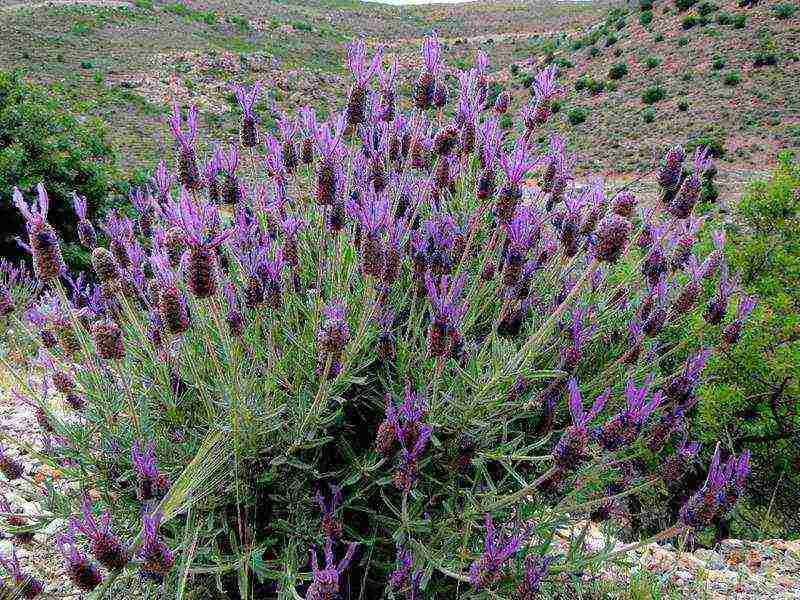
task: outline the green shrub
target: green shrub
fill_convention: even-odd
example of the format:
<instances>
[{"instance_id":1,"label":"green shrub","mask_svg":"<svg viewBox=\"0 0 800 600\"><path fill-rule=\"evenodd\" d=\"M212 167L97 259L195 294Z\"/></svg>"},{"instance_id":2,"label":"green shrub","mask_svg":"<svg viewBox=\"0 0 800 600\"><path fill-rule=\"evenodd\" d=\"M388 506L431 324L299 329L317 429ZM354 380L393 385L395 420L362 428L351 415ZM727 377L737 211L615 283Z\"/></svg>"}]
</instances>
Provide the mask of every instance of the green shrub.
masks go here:
<instances>
[{"instance_id":1,"label":"green shrub","mask_svg":"<svg viewBox=\"0 0 800 600\"><path fill-rule=\"evenodd\" d=\"M617 36L612 34L607 37L605 43L606 47L608 47L612 46L618 42L618 38Z\"/></svg>"},{"instance_id":2,"label":"green shrub","mask_svg":"<svg viewBox=\"0 0 800 600\"><path fill-rule=\"evenodd\" d=\"M677 43L679 47L684 47L688 45L689 41L688 37L682 36L678 38Z\"/></svg>"},{"instance_id":3,"label":"green shrub","mask_svg":"<svg viewBox=\"0 0 800 600\"><path fill-rule=\"evenodd\" d=\"M800 315L796 305L800 294L800 167L789 154L783 154L776 169L768 179L752 182L741 200L736 221L742 224L728 229L727 258L732 272L737 273L745 290L758 296L758 304L752 316L750 334L745 334L736 346L715 357L708 366L710 383L703 388L693 424L701 433L701 442L725 439L734 447L750 449L753 454L753 470L749 487L748 502L759 508L754 519L744 510L733 534L791 538L797 535L800 498L796 491L800 485L800 447L796 442L800 426L800 416L796 402L800 395ZM761 531L763 515L767 508L777 513L773 532Z\"/></svg>"},{"instance_id":4,"label":"green shrub","mask_svg":"<svg viewBox=\"0 0 800 600\"><path fill-rule=\"evenodd\" d=\"M567 113L567 117L571 125L578 125L584 123L588 117L589 113L587 109L579 107L572 107Z\"/></svg>"},{"instance_id":5,"label":"green shrub","mask_svg":"<svg viewBox=\"0 0 800 600\"><path fill-rule=\"evenodd\" d=\"M652 11L654 5L654 1L652 0L639 0L639 7L642 12L645 12Z\"/></svg>"},{"instance_id":6,"label":"green shrub","mask_svg":"<svg viewBox=\"0 0 800 600\"><path fill-rule=\"evenodd\" d=\"M647 70L651 70L660 65L661 64L661 60L659 58L651 56L646 59L645 63L645 67Z\"/></svg>"},{"instance_id":7,"label":"green shrub","mask_svg":"<svg viewBox=\"0 0 800 600\"><path fill-rule=\"evenodd\" d=\"M134 0L134 4L137 8L147 10L153 10L154 6L153 5L153 0Z\"/></svg>"},{"instance_id":8,"label":"green shrub","mask_svg":"<svg viewBox=\"0 0 800 600\"><path fill-rule=\"evenodd\" d=\"M718 58L713 61L712 66L713 70L722 70L725 66L725 62L722 58Z\"/></svg>"},{"instance_id":9,"label":"green shrub","mask_svg":"<svg viewBox=\"0 0 800 600\"><path fill-rule=\"evenodd\" d=\"M735 86L739 85L741 81L741 77L738 72L731 72L726 74L723 81L725 85L730 86Z\"/></svg>"},{"instance_id":10,"label":"green shrub","mask_svg":"<svg viewBox=\"0 0 800 600\"><path fill-rule=\"evenodd\" d=\"M733 27L736 29L743 29L746 24L746 15L742 14L736 14L733 19Z\"/></svg>"},{"instance_id":11,"label":"green shrub","mask_svg":"<svg viewBox=\"0 0 800 600\"><path fill-rule=\"evenodd\" d=\"M663 34L660 33L655 36L654 37L654 41L658 43L658 42L662 42L664 39L664 38Z\"/></svg>"},{"instance_id":12,"label":"green shrub","mask_svg":"<svg viewBox=\"0 0 800 600\"><path fill-rule=\"evenodd\" d=\"M619 88L619 84L615 81L610 80L605 82L604 87L605 90L610 92L617 91Z\"/></svg>"},{"instance_id":13,"label":"green shrub","mask_svg":"<svg viewBox=\"0 0 800 600\"><path fill-rule=\"evenodd\" d=\"M639 17L639 21L642 26L646 26L651 24L653 20L653 14L651 10L646 10L641 13Z\"/></svg>"},{"instance_id":14,"label":"green shrub","mask_svg":"<svg viewBox=\"0 0 800 600\"><path fill-rule=\"evenodd\" d=\"M660 85L656 85L645 90L642 95L642 101L646 104L653 104L661 101L665 99L667 95L666 90L662 87Z\"/></svg>"},{"instance_id":15,"label":"green shrub","mask_svg":"<svg viewBox=\"0 0 800 600\"><path fill-rule=\"evenodd\" d=\"M681 26L684 30L688 30L694 27L698 24L698 18L694 15L688 15L683 18L681 22Z\"/></svg>"},{"instance_id":16,"label":"green shrub","mask_svg":"<svg viewBox=\"0 0 800 600\"><path fill-rule=\"evenodd\" d=\"M589 50L589 55L592 57L596 57L601 53L600 49L594 46Z\"/></svg>"},{"instance_id":17,"label":"green shrub","mask_svg":"<svg viewBox=\"0 0 800 600\"><path fill-rule=\"evenodd\" d=\"M608 75L609 79L615 80L619 80L623 78L628 75L628 67L626 63L617 63L610 68Z\"/></svg>"},{"instance_id":18,"label":"green shrub","mask_svg":"<svg viewBox=\"0 0 800 600\"><path fill-rule=\"evenodd\" d=\"M24 83L20 73L0 72L0 187L0 257L19 257L21 253L14 239L22 229L22 220L11 202L12 186L19 186L25 195L31 194L38 183L44 182L50 195L50 221L66 242L65 254L72 259L73 265L84 264L85 258L76 245L76 220L71 207L73 190L87 198L90 214L95 215L105 209L114 179L114 156L101 125L93 119L79 119L70 113L66 102L45 89Z\"/></svg>"},{"instance_id":19,"label":"green shrub","mask_svg":"<svg viewBox=\"0 0 800 600\"><path fill-rule=\"evenodd\" d=\"M656 110L652 107L646 107L642 112L642 117L645 123L651 123L655 120L656 116Z\"/></svg>"},{"instance_id":20,"label":"green shrub","mask_svg":"<svg viewBox=\"0 0 800 600\"><path fill-rule=\"evenodd\" d=\"M772 6L771 11L776 18L781 20L785 20L791 18L797 10L797 6L791 4L785 3Z\"/></svg>"},{"instance_id":21,"label":"green shrub","mask_svg":"<svg viewBox=\"0 0 800 600\"><path fill-rule=\"evenodd\" d=\"M689 82L693 80L693 74L692 72L687 70L687 71L682 74L681 76L681 80L685 82Z\"/></svg>"},{"instance_id":22,"label":"green shrub","mask_svg":"<svg viewBox=\"0 0 800 600\"><path fill-rule=\"evenodd\" d=\"M684 112L688 111L688 106L689 108L688 102L684 100L682 100L678 103L677 107L680 112Z\"/></svg>"},{"instance_id":23,"label":"green shrub","mask_svg":"<svg viewBox=\"0 0 800 600\"><path fill-rule=\"evenodd\" d=\"M767 36L763 36L760 41L757 49L753 56L753 63L755 67L772 66L776 65L778 61L777 56L777 46L775 40Z\"/></svg>"},{"instance_id":24,"label":"green shrub","mask_svg":"<svg viewBox=\"0 0 800 600\"><path fill-rule=\"evenodd\" d=\"M297 31L308 32L312 32L312 26L308 23L304 21L293 21L292 24L292 28Z\"/></svg>"},{"instance_id":25,"label":"green shrub","mask_svg":"<svg viewBox=\"0 0 800 600\"><path fill-rule=\"evenodd\" d=\"M690 8L696 4L698 0L675 0L675 5L678 10L686 10Z\"/></svg>"},{"instance_id":26,"label":"green shrub","mask_svg":"<svg viewBox=\"0 0 800 600\"><path fill-rule=\"evenodd\" d=\"M705 135L693 138L688 141L686 145L687 152L690 153L694 152L698 148L704 148L708 151L710 155L716 158L721 158L725 153L724 141L712 136Z\"/></svg>"},{"instance_id":27,"label":"green shrub","mask_svg":"<svg viewBox=\"0 0 800 600\"><path fill-rule=\"evenodd\" d=\"M729 13L722 11L718 13L716 20L719 25L730 25L734 22L733 16Z\"/></svg>"},{"instance_id":28,"label":"green shrub","mask_svg":"<svg viewBox=\"0 0 800 600\"><path fill-rule=\"evenodd\" d=\"M699 15L704 16L710 15L714 12L719 10L718 6L708 1L704 1L697 5L696 9Z\"/></svg>"},{"instance_id":29,"label":"green shrub","mask_svg":"<svg viewBox=\"0 0 800 600\"><path fill-rule=\"evenodd\" d=\"M584 75L576 80L575 87L576 91L589 91L591 94L596 95L602 92L604 88L604 81L596 80L586 75Z\"/></svg>"},{"instance_id":30,"label":"green shrub","mask_svg":"<svg viewBox=\"0 0 800 600\"><path fill-rule=\"evenodd\" d=\"M573 63L567 59L562 57L560 57L553 62L561 69L564 70L569 69L574 67Z\"/></svg>"}]
</instances>

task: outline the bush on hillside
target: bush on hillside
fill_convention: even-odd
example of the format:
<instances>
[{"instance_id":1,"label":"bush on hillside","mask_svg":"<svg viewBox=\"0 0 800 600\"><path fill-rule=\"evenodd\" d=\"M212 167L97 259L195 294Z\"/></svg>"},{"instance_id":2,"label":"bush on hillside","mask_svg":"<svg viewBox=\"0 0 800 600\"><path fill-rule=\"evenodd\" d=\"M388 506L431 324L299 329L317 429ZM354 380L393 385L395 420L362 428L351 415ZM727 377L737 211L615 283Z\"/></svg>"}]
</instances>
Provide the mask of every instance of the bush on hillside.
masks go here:
<instances>
[{"instance_id":1,"label":"bush on hillside","mask_svg":"<svg viewBox=\"0 0 800 600\"><path fill-rule=\"evenodd\" d=\"M585 122L589 114L589 110L581 107L572 107L567 113L567 117L571 125L577 125L581 124Z\"/></svg>"},{"instance_id":2,"label":"bush on hillside","mask_svg":"<svg viewBox=\"0 0 800 600\"><path fill-rule=\"evenodd\" d=\"M733 25L735 29L743 29L745 26L747 17L743 14L738 14L734 16Z\"/></svg>"},{"instance_id":3,"label":"bush on hillside","mask_svg":"<svg viewBox=\"0 0 800 600\"><path fill-rule=\"evenodd\" d=\"M786 3L782 3L771 7L771 11L777 19L784 20L788 19L793 17L798 8L797 6L792 4Z\"/></svg>"},{"instance_id":4,"label":"bush on hillside","mask_svg":"<svg viewBox=\"0 0 800 600\"><path fill-rule=\"evenodd\" d=\"M694 15L686 15L681 22L681 26L684 30L688 30L693 28L699 23L698 18Z\"/></svg>"},{"instance_id":5,"label":"bush on hillside","mask_svg":"<svg viewBox=\"0 0 800 600\"><path fill-rule=\"evenodd\" d=\"M716 58L712 63L712 68L715 70L722 70L725 66L725 61L720 58Z\"/></svg>"},{"instance_id":6,"label":"bush on hillside","mask_svg":"<svg viewBox=\"0 0 800 600\"><path fill-rule=\"evenodd\" d=\"M737 209L742 225L730 229L726 255L732 272L737 273L745 289L759 297L759 303L753 315L753 329L741 339L738 346L710 361L711 376L708 384L702 388L695 424L704 440L727 439L733 448L749 449L753 452L754 470L747 499L750 510L740 513L741 518L733 524L733 535L768 537L797 537L800 533L800 446L797 442L800 430L800 319L800 163L787 152L780 157L778 167L769 178L752 183Z\"/></svg>"},{"instance_id":7,"label":"bush on hillside","mask_svg":"<svg viewBox=\"0 0 800 600\"><path fill-rule=\"evenodd\" d=\"M656 85L648 88L643 92L642 97L642 102L646 104L653 104L664 100L667 96L666 90L660 85Z\"/></svg>"},{"instance_id":8,"label":"bush on hillside","mask_svg":"<svg viewBox=\"0 0 800 600\"><path fill-rule=\"evenodd\" d=\"M628 67L626 63L617 63L610 68L608 75L609 79L615 80L619 80L623 78L628 75Z\"/></svg>"},{"instance_id":9,"label":"bush on hillside","mask_svg":"<svg viewBox=\"0 0 800 600\"><path fill-rule=\"evenodd\" d=\"M698 4L696 9L699 15L703 16L707 16L720 9L717 5L707 1L704 1Z\"/></svg>"},{"instance_id":10,"label":"bush on hillside","mask_svg":"<svg viewBox=\"0 0 800 600\"><path fill-rule=\"evenodd\" d=\"M639 0L639 7L642 12L652 11L654 4L654 0Z\"/></svg>"},{"instance_id":11,"label":"bush on hillside","mask_svg":"<svg viewBox=\"0 0 800 600\"><path fill-rule=\"evenodd\" d=\"M96 121L79 119L65 111L63 102L44 89L23 82L20 73L0 72L0 172L0 255L9 258L21 258L24 254L13 238L18 236L23 224L22 218L12 203L12 188L17 185L24 193L31 193L39 183L45 182L50 198L49 220L68 247L69 258L85 266L85 255L77 245L76 219L72 207L73 191L87 198L89 215L96 215L108 202L114 179L114 156L102 126Z\"/></svg>"},{"instance_id":12,"label":"bush on hillside","mask_svg":"<svg viewBox=\"0 0 800 600\"><path fill-rule=\"evenodd\" d=\"M109 239L91 252L96 286L76 277L69 294L63 288L59 239L43 215L44 189L15 202L25 218L37 276L50 291L28 316L42 346L25 373L12 372L15 400L30 404L47 439L37 513L14 514L3 498L4 532L11 536L36 532L61 552L70 581L95 597L244 598L421 598L554 596L564 590L564 579L622 559L631 547L585 547L583 528L562 551L553 547L574 520L589 518L617 536L620 510L639 518L631 498L652 497L684 506L663 529L640 541L686 537L733 510L747 476L748 456L717 448L706 479L686 481L698 471L699 446L682 437L684 414L693 406L706 361L733 346L745 319L726 310L738 299L718 265L721 251L695 253L697 184L714 166L700 152L689 162L681 148L671 148L657 177L664 201L641 215L635 194L607 190L599 177L584 187L573 186L575 162L566 140L546 128L551 100L561 92L550 69L537 75L537 93L508 135L490 126L496 111L483 111L475 80L463 72L458 96L443 108L460 107L459 128L435 99L442 70L423 71L408 99L376 81L363 40L347 48L353 79L344 107L328 106L324 123L306 109L299 124L282 119L277 138L262 129L253 112L260 88L235 88L242 114L238 140L201 155L195 106L169 119L178 152L157 166L150 187L135 191L136 221L108 215ZM692 354L683 364L661 350L666 327L701 315L727 343L681 348ZM16 462L25 442L2 439L0 473L14 486L30 482ZM6 557L0 563L29 600L32 583ZM700 280L719 290L708 311ZM439 54L439 42L432 36L424 41L427 56ZM541 158L531 139L550 139ZM677 248L661 231L682 232Z\"/></svg>"},{"instance_id":13,"label":"bush on hillside","mask_svg":"<svg viewBox=\"0 0 800 600\"><path fill-rule=\"evenodd\" d=\"M675 0L675 5L677 9L682 10L687 10L696 4L698 0Z\"/></svg>"},{"instance_id":14,"label":"bush on hillside","mask_svg":"<svg viewBox=\"0 0 800 600\"><path fill-rule=\"evenodd\" d=\"M706 149L713 158L722 158L725 154L725 142L719 138L709 135L702 135L690 139L686 145L687 150L692 152L700 148Z\"/></svg>"},{"instance_id":15,"label":"bush on hillside","mask_svg":"<svg viewBox=\"0 0 800 600\"><path fill-rule=\"evenodd\" d=\"M642 112L642 117L644 122L649 124L655 121L657 113L653 107L646 107Z\"/></svg>"},{"instance_id":16,"label":"bush on hillside","mask_svg":"<svg viewBox=\"0 0 800 600\"><path fill-rule=\"evenodd\" d=\"M653 14L651 10L646 10L641 13L639 17L639 21L642 26L647 26L651 24L653 20Z\"/></svg>"},{"instance_id":17,"label":"bush on hillside","mask_svg":"<svg viewBox=\"0 0 800 600\"><path fill-rule=\"evenodd\" d=\"M735 86L739 85L741 81L741 75L737 72L729 72L724 76L723 83L727 86Z\"/></svg>"},{"instance_id":18,"label":"bush on hillside","mask_svg":"<svg viewBox=\"0 0 800 600\"><path fill-rule=\"evenodd\" d=\"M645 61L645 67L647 70L651 70L661 64L661 60L657 57L649 56Z\"/></svg>"}]
</instances>

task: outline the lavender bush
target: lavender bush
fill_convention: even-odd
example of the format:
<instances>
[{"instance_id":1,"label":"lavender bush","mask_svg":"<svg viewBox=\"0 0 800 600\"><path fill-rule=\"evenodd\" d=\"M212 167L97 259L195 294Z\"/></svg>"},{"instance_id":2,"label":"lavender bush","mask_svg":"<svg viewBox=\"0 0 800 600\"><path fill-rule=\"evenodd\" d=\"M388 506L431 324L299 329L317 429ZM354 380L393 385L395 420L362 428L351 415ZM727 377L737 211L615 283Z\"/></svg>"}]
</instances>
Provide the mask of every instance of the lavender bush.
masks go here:
<instances>
[{"instance_id":1,"label":"lavender bush","mask_svg":"<svg viewBox=\"0 0 800 600\"><path fill-rule=\"evenodd\" d=\"M308 107L280 119L278 138L263 130L253 109L260 89L235 89L244 115L238 141L212 146L207 158L199 145L197 112L174 110L169 124L176 138L176 161L159 163L149 187L132 192L134 218L113 212L95 229L76 200L77 216L95 272L67 274L56 237L47 223L48 193L41 185L33 203L16 191L38 280L46 289L38 305L14 317L40 339L29 376L14 370L15 392L36 408L44 445L3 439L0 469L12 485L32 485L43 510L23 516L7 505L3 516L17 518L15 532L38 532L56 523L66 578L98 598L129 589L135 581L179 594L208 588L211 597L331 599L341 597L444 598L535 598L548 585L567 582L638 545L588 550L579 540L565 548L557 544L557 532L577 519L589 518L612 527L626 499L645 490L667 497L675 492L699 451L684 424L709 355L727 347L661 350L657 339L665 325L700 311L714 327L739 329L752 300L731 308L737 287L718 250L705 258L694 253L698 182L712 163L699 151L689 169L682 149L669 150L658 176L663 201L644 207L625 189L612 195L598 178L579 185L573 174L575 158L556 134L540 149L558 88L553 67L537 76L516 137L504 135L496 117L508 110L506 98L488 101L486 56L458 77L458 91L448 89L437 38L424 43L424 64L408 100L396 91L397 70L357 41L347 49L353 83L345 106L322 123ZM747 454L725 458L717 448L705 485L689 494L678 521L643 542L688 536L734 506L749 468ZM57 484L38 485L15 467L20 445L61 474ZM689 357L677 373L661 368L677 352ZM26 581L12 557L5 558L12 581ZM718 290L705 307L703 288L719 278ZM656 474L641 467L653 457L663 462Z\"/></svg>"}]
</instances>

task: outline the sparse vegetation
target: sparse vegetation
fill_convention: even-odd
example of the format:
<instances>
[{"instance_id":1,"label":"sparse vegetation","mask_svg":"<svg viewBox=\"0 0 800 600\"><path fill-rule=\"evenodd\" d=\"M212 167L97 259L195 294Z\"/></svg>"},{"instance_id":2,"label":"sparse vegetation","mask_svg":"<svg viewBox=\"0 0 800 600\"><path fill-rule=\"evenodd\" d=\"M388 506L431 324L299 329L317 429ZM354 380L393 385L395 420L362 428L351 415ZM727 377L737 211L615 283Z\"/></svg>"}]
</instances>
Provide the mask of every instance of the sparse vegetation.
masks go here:
<instances>
[{"instance_id":1,"label":"sparse vegetation","mask_svg":"<svg viewBox=\"0 0 800 600\"><path fill-rule=\"evenodd\" d=\"M664 100L667 96L666 90L660 85L656 85L648 88L643 92L642 97L642 102L646 104L653 104Z\"/></svg>"},{"instance_id":2,"label":"sparse vegetation","mask_svg":"<svg viewBox=\"0 0 800 600\"><path fill-rule=\"evenodd\" d=\"M619 80L623 78L628 75L628 68L627 64L623 63L617 63L610 68L608 75L609 79L615 80Z\"/></svg>"},{"instance_id":3,"label":"sparse vegetation","mask_svg":"<svg viewBox=\"0 0 800 600\"><path fill-rule=\"evenodd\" d=\"M727 86L738 86L741 82L741 75L737 72L730 72L725 75L723 82Z\"/></svg>"},{"instance_id":4,"label":"sparse vegetation","mask_svg":"<svg viewBox=\"0 0 800 600\"><path fill-rule=\"evenodd\" d=\"M567 117L571 125L578 125L584 123L588 117L589 113L588 109L580 107L572 107L567 113Z\"/></svg>"}]
</instances>

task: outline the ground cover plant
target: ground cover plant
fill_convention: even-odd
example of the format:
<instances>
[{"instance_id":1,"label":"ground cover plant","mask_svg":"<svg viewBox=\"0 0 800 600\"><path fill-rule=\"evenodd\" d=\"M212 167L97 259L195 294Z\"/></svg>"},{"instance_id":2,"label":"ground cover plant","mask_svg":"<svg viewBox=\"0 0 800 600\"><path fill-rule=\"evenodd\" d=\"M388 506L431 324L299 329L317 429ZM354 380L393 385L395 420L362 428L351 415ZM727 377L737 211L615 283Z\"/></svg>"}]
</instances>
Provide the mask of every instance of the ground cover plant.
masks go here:
<instances>
[{"instance_id":1,"label":"ground cover plant","mask_svg":"<svg viewBox=\"0 0 800 600\"><path fill-rule=\"evenodd\" d=\"M2 512L19 544L41 535L63 551L66 578L95 598L115 596L141 582L169 593L249 598L422 597L536 598L647 542L675 538L685 542L734 508L748 472L749 454L714 451L704 478L686 487L700 447L685 426L708 358L735 348L756 298L742 295L719 246L703 256L694 248L703 220L692 215L703 185L716 170L704 148L689 157L679 145L668 150L656 177L662 194L657 205L643 206L627 189L607 190L600 178L578 186L565 140L547 131L553 102L560 92L554 65L537 74L515 130L501 131L498 118L509 111L506 94L489 103L488 60L482 53L448 90L439 41L434 35L424 41L424 61L411 92L411 111L400 110L396 65L356 40L347 50L351 83L344 108L331 106L324 122L309 107L279 119L277 136L264 131L253 110L261 87L236 87L241 117L239 141L199 155L197 109L173 106L170 122L176 158L160 162L147 186L131 191L134 217L111 211L100 224L86 220L82 197L75 195L76 230L93 260L90 274L66 270L59 237L48 221L50 200L45 183L12 192L15 206L23 216L36 280L45 290L34 308L11 306L6 316L41 340L28 375L3 360L20 402L32 403L47 443L41 452L23 440L1 439L0 470L11 486L33 484L42 510L22 515L10 503ZM580 540L557 550L557 533L580 514L613 529L626 500L641 493L681 505L676 518L649 537L620 547L584 548ZM699 316L720 335L714 346L665 348L658 342L666 324ZM26 598L39 598L43 586L10 555L1 557L11 584ZM23 450L59 472L59 481L30 482L18 463Z\"/></svg>"}]
</instances>

